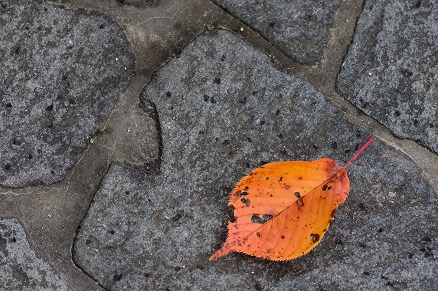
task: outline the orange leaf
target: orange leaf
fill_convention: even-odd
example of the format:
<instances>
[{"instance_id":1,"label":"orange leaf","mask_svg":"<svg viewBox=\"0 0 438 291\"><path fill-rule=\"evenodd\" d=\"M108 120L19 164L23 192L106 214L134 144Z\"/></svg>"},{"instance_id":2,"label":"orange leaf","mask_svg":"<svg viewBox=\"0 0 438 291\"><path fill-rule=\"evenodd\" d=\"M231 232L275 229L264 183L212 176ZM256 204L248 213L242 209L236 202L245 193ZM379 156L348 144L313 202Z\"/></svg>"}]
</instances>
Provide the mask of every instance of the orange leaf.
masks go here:
<instances>
[{"instance_id":1,"label":"orange leaf","mask_svg":"<svg viewBox=\"0 0 438 291\"><path fill-rule=\"evenodd\" d=\"M295 161L275 162L264 165L254 170L248 175L241 179L232 192L229 204L234 207L234 221L228 223L228 236L222 248L210 257L211 261L232 252L239 252L258 257L274 260L290 260L306 254L318 244L327 230L333 218L338 205L342 204L348 196L350 185L346 169L373 140L372 136L369 141L362 147L344 167L339 166L336 162L328 158L324 158L313 161Z\"/></svg>"}]
</instances>

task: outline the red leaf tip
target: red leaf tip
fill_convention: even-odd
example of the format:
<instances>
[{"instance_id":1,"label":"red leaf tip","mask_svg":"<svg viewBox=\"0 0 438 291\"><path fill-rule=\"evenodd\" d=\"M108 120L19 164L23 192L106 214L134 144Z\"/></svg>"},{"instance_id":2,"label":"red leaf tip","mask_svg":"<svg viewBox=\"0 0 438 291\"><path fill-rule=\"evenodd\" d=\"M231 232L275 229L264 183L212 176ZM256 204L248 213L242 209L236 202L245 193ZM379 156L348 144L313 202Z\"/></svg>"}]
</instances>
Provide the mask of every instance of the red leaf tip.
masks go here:
<instances>
[{"instance_id":1,"label":"red leaf tip","mask_svg":"<svg viewBox=\"0 0 438 291\"><path fill-rule=\"evenodd\" d=\"M375 137L373 136L371 136L369 140L361 147L347 163L343 168L345 169L352 164L353 161L369 146L373 141Z\"/></svg>"}]
</instances>

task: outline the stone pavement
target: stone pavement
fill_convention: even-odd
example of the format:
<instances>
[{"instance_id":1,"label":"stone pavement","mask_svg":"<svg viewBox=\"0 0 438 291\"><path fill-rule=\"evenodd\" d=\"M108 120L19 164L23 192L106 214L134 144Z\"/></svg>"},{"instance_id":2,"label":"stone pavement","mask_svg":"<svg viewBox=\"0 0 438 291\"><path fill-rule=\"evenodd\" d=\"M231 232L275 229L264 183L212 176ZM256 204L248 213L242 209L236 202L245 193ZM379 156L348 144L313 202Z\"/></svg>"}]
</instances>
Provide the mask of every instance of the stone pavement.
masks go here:
<instances>
[{"instance_id":1,"label":"stone pavement","mask_svg":"<svg viewBox=\"0 0 438 291\"><path fill-rule=\"evenodd\" d=\"M0 0L0 290L414 290L438 290L438 199L438 3L434 1L371 0L331 1L324 4L307 1L109 0ZM264 162L286 160L311 160L329 156L343 165L372 133L378 138L348 170L352 189L321 243L307 255L289 262L272 262L235 253L215 261L207 260L225 240L230 212L226 205L233 185L244 175Z\"/></svg>"}]
</instances>

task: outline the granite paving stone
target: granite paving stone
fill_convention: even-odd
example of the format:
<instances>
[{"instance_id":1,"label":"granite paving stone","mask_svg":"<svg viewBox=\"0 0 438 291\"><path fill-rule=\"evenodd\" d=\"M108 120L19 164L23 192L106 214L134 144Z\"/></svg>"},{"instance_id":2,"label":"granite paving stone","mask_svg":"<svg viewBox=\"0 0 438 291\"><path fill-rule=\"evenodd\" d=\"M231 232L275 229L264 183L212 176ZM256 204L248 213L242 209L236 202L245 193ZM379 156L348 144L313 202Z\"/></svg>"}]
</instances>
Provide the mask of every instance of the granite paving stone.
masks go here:
<instances>
[{"instance_id":1,"label":"granite paving stone","mask_svg":"<svg viewBox=\"0 0 438 291\"><path fill-rule=\"evenodd\" d=\"M62 7L36 1L2 1L0 12L0 118L1 137L0 142L0 185L4 187L21 187L38 184L50 184L60 181L74 164L76 157L87 145L87 139L95 133L97 124L108 116L119 96L127 87L134 64L134 59L128 48L127 40L121 27L108 17L95 13L88 13L83 10L67 10Z\"/></svg>"},{"instance_id":2,"label":"granite paving stone","mask_svg":"<svg viewBox=\"0 0 438 291\"><path fill-rule=\"evenodd\" d=\"M357 107L367 114L372 116L402 138L409 138L427 146L434 151L438 153L438 20L438 1L405 1L367 0L359 19L353 41L350 47L338 78L337 85L340 93Z\"/></svg>"},{"instance_id":3,"label":"granite paving stone","mask_svg":"<svg viewBox=\"0 0 438 291\"><path fill-rule=\"evenodd\" d=\"M117 0L115 1L122 3L120 4L130 5L141 8L148 7L155 7L160 5L160 0Z\"/></svg>"},{"instance_id":4,"label":"granite paving stone","mask_svg":"<svg viewBox=\"0 0 438 291\"><path fill-rule=\"evenodd\" d=\"M52 269L49 264L38 257L30 246L27 240L25 231L19 222L13 218L1 218L0 223L0 290L69 290L62 280Z\"/></svg>"},{"instance_id":5,"label":"granite paving stone","mask_svg":"<svg viewBox=\"0 0 438 291\"><path fill-rule=\"evenodd\" d=\"M329 31L333 23L334 14L340 3L340 0L328 1L312 1L290 0L267 1L247 0L214 0L214 2L258 32L288 56L300 63L309 64L318 62L322 59L325 46L328 42L330 33Z\"/></svg>"},{"instance_id":6,"label":"granite paving stone","mask_svg":"<svg viewBox=\"0 0 438 291\"><path fill-rule=\"evenodd\" d=\"M226 206L232 186L253 168L270 161L287 160L311 160L328 156L343 165L368 137L370 133L348 122L338 110L312 85L277 66L265 55L231 32L220 30L203 34L160 69L143 90L140 103L145 112L157 119L157 126L162 138L162 154L153 174L145 175L142 170L114 163L108 171L78 232L73 251L74 260L86 273L110 290L154 289L231 290L289 290L294 289L317 290L349 290L353 285L372 290L388 288L415 290L436 290L438 227L436 223L437 209L436 193L422 177L420 169L403 153L377 140L360 157L349 169L351 184L350 196L337 212L335 219L321 243L306 256L287 262L272 262L235 253L211 263L208 259L224 242L230 211Z\"/></svg>"}]
</instances>

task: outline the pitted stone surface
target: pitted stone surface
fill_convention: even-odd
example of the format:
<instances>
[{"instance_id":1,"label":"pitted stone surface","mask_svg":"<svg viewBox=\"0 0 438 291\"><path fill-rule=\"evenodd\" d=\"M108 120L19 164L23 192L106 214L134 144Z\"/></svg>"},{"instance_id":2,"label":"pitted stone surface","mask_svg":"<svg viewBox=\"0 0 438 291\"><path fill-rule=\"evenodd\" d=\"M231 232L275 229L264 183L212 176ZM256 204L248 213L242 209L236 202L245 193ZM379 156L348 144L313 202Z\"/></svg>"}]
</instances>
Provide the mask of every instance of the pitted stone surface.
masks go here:
<instances>
[{"instance_id":1,"label":"pitted stone surface","mask_svg":"<svg viewBox=\"0 0 438 291\"><path fill-rule=\"evenodd\" d=\"M349 50L338 79L338 88L341 94L368 115L372 116L391 130L399 137L412 139L429 147L434 151L438 152L438 40L438 1L396 1L376 0L366 2L358 23L353 42Z\"/></svg>"},{"instance_id":2,"label":"pitted stone surface","mask_svg":"<svg viewBox=\"0 0 438 291\"><path fill-rule=\"evenodd\" d=\"M76 156L86 147L88 138L95 132L97 123L105 119L117 100L118 96L127 86L134 63L133 57L128 50L127 42L122 30L115 22L104 16L92 13L88 14L83 11L71 11L47 4L39 4L33 1L5 1L0 8L0 115L0 129L1 133L0 146L0 185L8 187L21 187L34 184L48 184L60 181L75 161Z\"/></svg>"},{"instance_id":3,"label":"pitted stone surface","mask_svg":"<svg viewBox=\"0 0 438 291\"><path fill-rule=\"evenodd\" d=\"M247 24L276 46L288 56L300 63L309 64L318 62L322 59L324 50L329 38L329 30L333 23L334 14L340 3L340 0L328 1L306 1L296 0L292 1L288 0L267 1L247 0L212 0L227 11Z\"/></svg>"},{"instance_id":4,"label":"pitted stone surface","mask_svg":"<svg viewBox=\"0 0 438 291\"><path fill-rule=\"evenodd\" d=\"M142 8L145 7L154 7L159 5L160 4L160 0L116 0L116 1L126 5L131 5Z\"/></svg>"},{"instance_id":5,"label":"pitted stone surface","mask_svg":"<svg viewBox=\"0 0 438 291\"><path fill-rule=\"evenodd\" d=\"M155 289L266 290L319 289L344 290L360 287L375 290L390 286L399 289L436 289L438 227L435 223L438 205L432 188L422 179L420 170L402 153L376 140L349 169L351 187L350 198L340 208L330 229L319 246L306 256L290 262L271 262L235 253L212 263L208 259L221 245L225 239L229 211L226 206L231 189L240 178L262 162L302 159L310 160L328 156L343 164L370 135L349 122L309 83L273 66L269 58L232 33L223 30L202 35L159 71L141 94L141 103L146 112L159 117L163 145L160 172L155 176L144 176L143 172L113 164L104 179L82 224L74 246L74 260L81 268L109 290Z\"/></svg>"},{"instance_id":6,"label":"pitted stone surface","mask_svg":"<svg viewBox=\"0 0 438 291\"><path fill-rule=\"evenodd\" d=\"M16 219L11 218L7 219L0 219L0 290L68 290L66 285L62 280L53 270L48 264L37 256L28 243L24 229Z\"/></svg>"}]
</instances>

